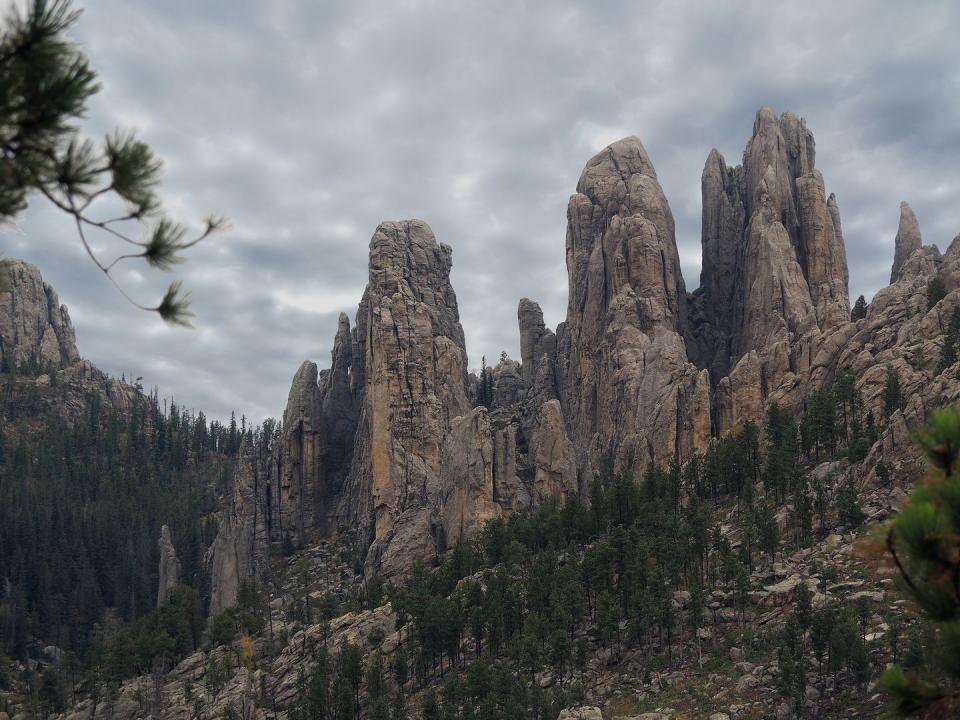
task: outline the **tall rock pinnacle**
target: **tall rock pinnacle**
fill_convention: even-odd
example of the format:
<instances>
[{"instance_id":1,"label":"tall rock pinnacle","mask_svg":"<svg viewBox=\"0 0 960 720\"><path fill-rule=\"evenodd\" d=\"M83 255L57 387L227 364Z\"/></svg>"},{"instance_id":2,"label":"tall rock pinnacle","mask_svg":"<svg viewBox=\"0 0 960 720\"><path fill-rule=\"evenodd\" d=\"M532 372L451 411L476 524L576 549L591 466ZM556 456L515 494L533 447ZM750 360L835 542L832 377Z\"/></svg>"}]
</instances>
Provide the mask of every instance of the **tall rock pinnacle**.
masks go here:
<instances>
[{"instance_id":1,"label":"tall rock pinnacle","mask_svg":"<svg viewBox=\"0 0 960 720\"><path fill-rule=\"evenodd\" d=\"M899 277L902 266L915 250L919 249L922 245L922 239L918 221L910 205L905 201L900 203L900 216L898 230L895 240L895 253L891 273L890 282L895 283Z\"/></svg>"},{"instance_id":2,"label":"tall rock pinnacle","mask_svg":"<svg viewBox=\"0 0 960 720\"><path fill-rule=\"evenodd\" d=\"M438 494L443 444L453 419L469 411L466 388L466 351L455 294L449 282L452 252L450 246L438 244L426 222L412 221L381 223L371 240L369 280L358 314L358 361L363 364L366 379L359 418L361 442L357 446L343 512L365 526L372 517L372 564L388 569L400 569L431 553L438 540L430 501Z\"/></svg>"},{"instance_id":3,"label":"tall rock pinnacle","mask_svg":"<svg viewBox=\"0 0 960 720\"><path fill-rule=\"evenodd\" d=\"M674 234L674 219L653 167L639 139L630 136L607 147L588 162L568 206L566 249L569 290L567 320L558 333L562 408L582 471L594 470L610 460L617 467L669 461L673 456L705 443L709 433L709 387L688 359L681 333L686 322L686 296ZM689 427L680 427L689 418L699 418Z\"/></svg>"}]
</instances>

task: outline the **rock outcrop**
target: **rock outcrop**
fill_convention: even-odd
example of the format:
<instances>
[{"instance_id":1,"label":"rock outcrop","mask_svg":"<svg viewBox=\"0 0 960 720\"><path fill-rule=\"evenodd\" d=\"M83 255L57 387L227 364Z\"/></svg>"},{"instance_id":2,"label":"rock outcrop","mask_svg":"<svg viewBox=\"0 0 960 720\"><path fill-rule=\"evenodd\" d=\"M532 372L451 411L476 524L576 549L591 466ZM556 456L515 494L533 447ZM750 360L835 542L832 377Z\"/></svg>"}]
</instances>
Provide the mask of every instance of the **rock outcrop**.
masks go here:
<instances>
[{"instance_id":1,"label":"rock outcrop","mask_svg":"<svg viewBox=\"0 0 960 720\"><path fill-rule=\"evenodd\" d=\"M351 331L347 316L341 316L330 370L318 372L314 363L305 363L295 376L284 418L284 444L280 518L292 516L299 532L327 533L337 529L353 531L368 546L368 568L389 575L403 571L419 560L432 560L451 541L471 533L500 509L494 502L494 432L485 411L473 410L468 398L466 349L455 294L449 280L452 252L449 246L438 244L430 228L421 220L381 223L370 242L369 281L357 311L356 327ZM496 396L512 402L522 390L519 366L504 361L496 372Z\"/></svg>"},{"instance_id":2,"label":"rock outcrop","mask_svg":"<svg viewBox=\"0 0 960 720\"><path fill-rule=\"evenodd\" d=\"M41 370L59 369L77 362L79 358L73 329L67 308L59 303L57 293L43 281L39 271L35 266L20 260L0 260L0 272L7 276L8 292L0 292L0 370L7 371L31 367Z\"/></svg>"},{"instance_id":3,"label":"rock outcrop","mask_svg":"<svg viewBox=\"0 0 960 720\"><path fill-rule=\"evenodd\" d=\"M542 360L546 359L550 364L555 363L557 350L556 334L545 326L541 308L537 303L524 297L520 302L518 308L518 319L520 335L521 361L522 376L524 388L528 390L534 387L538 371Z\"/></svg>"},{"instance_id":4,"label":"rock outcrop","mask_svg":"<svg viewBox=\"0 0 960 720\"><path fill-rule=\"evenodd\" d=\"M339 506L340 517L368 531L371 543L369 564L390 574L408 568L413 562L436 553L440 527L434 510L436 493L440 491L442 449L453 420L468 412L466 351L455 294L449 282L452 252L450 246L438 244L426 223L415 221L381 224L371 240L369 280L358 314L358 362L362 363L365 382L358 390L360 411L357 448L347 480L348 485Z\"/></svg>"},{"instance_id":5,"label":"rock outcrop","mask_svg":"<svg viewBox=\"0 0 960 720\"><path fill-rule=\"evenodd\" d=\"M452 421L450 432L445 441L440 469L441 487L439 495L440 506L439 511L444 532L443 546L451 545L461 540L471 540L488 520L498 516L502 510L494 498L494 447L488 411L483 407L477 407Z\"/></svg>"},{"instance_id":6,"label":"rock outcrop","mask_svg":"<svg viewBox=\"0 0 960 720\"><path fill-rule=\"evenodd\" d=\"M158 542L159 555L157 607L162 607L170 601L171 593L182 581L182 569L173 544L170 531L168 525L163 525Z\"/></svg>"},{"instance_id":7,"label":"rock outcrop","mask_svg":"<svg viewBox=\"0 0 960 720\"><path fill-rule=\"evenodd\" d=\"M895 239L895 247L894 258L891 272L890 283L894 284L899 278L901 268L914 252L922 247L922 239L918 221L912 209L908 203L900 202L900 216L898 230Z\"/></svg>"}]
</instances>

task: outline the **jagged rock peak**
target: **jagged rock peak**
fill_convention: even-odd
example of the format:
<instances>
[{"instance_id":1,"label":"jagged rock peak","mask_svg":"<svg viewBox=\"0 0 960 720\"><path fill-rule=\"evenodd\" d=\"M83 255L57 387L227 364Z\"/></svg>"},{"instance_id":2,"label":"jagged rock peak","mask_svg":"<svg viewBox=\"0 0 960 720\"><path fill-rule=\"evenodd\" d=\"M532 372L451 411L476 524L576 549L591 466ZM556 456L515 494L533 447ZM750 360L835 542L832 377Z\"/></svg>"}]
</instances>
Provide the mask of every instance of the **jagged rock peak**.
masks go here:
<instances>
[{"instance_id":1,"label":"jagged rock peak","mask_svg":"<svg viewBox=\"0 0 960 720\"><path fill-rule=\"evenodd\" d=\"M74 332L66 306L60 305L57 293L43 281L39 270L33 265L17 259L0 260L0 272L7 274L10 292L0 292L0 369L13 369L31 364L58 369L79 361Z\"/></svg>"},{"instance_id":2,"label":"jagged rock peak","mask_svg":"<svg viewBox=\"0 0 960 720\"><path fill-rule=\"evenodd\" d=\"M746 146L742 166L729 168L716 149L708 155L702 177L703 216L702 221L703 269L691 319L692 352L700 366L710 368L714 383L732 370L742 356L754 350L766 355L775 345L785 349L793 340L807 335L829 332L845 323L849 316L848 273L837 197L826 194L822 174L815 167L815 141L804 120L791 112L777 117L770 108L761 108L756 115L752 135ZM779 348L774 374L801 370L808 361L798 357L803 351L796 347L789 358ZM808 358L812 352L812 339L805 348Z\"/></svg>"},{"instance_id":3,"label":"jagged rock peak","mask_svg":"<svg viewBox=\"0 0 960 720\"><path fill-rule=\"evenodd\" d=\"M922 247L922 237L918 221L914 212L908 203L904 201L900 203L900 215L898 229L895 241L895 251L890 280L891 284L896 282L900 275L901 270L904 264L914 251Z\"/></svg>"},{"instance_id":4,"label":"jagged rock peak","mask_svg":"<svg viewBox=\"0 0 960 720\"><path fill-rule=\"evenodd\" d=\"M638 299L635 309L640 325L647 327L659 323L674 329L685 320L685 291L675 239L674 219L649 157L638 138L630 136L612 144L597 154L587 163L568 206L567 263L570 290L568 318L584 313L584 324L601 328L600 317L619 294L632 293Z\"/></svg>"},{"instance_id":5,"label":"jagged rock peak","mask_svg":"<svg viewBox=\"0 0 960 720\"><path fill-rule=\"evenodd\" d=\"M429 560L443 545L436 508L443 490L441 472L442 449L455 418L465 415L470 407L467 398L467 358L456 298L449 277L452 261L451 247L437 242L429 225L419 220L381 223L371 239L369 281L358 311L354 365L362 366L363 385L355 388L359 410L356 443L344 492L339 501L339 520L363 529L372 542L367 561L368 568L390 574L401 572L418 560ZM474 446L465 439L461 446Z\"/></svg>"},{"instance_id":6,"label":"jagged rock peak","mask_svg":"<svg viewBox=\"0 0 960 720\"><path fill-rule=\"evenodd\" d=\"M165 523L161 529L158 545L160 558L159 560L158 573L159 580L158 584L157 607L162 607L169 602L173 591L182 581L182 569L173 544L170 529Z\"/></svg>"}]
</instances>

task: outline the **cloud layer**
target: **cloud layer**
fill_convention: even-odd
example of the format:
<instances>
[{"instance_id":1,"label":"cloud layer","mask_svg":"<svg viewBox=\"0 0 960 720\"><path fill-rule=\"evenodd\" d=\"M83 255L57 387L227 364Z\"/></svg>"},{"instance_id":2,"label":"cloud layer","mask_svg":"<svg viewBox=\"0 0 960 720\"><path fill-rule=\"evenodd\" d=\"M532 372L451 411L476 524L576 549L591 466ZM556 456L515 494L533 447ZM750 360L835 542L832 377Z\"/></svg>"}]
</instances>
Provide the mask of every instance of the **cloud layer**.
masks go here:
<instances>
[{"instance_id":1,"label":"cloud layer","mask_svg":"<svg viewBox=\"0 0 960 720\"><path fill-rule=\"evenodd\" d=\"M737 164L760 105L803 114L818 140L817 164L841 206L853 296L870 295L887 282L901 198L912 203L925 238L943 249L960 230L960 67L954 55L960 8L956 3L813 2L782 4L755 2L566 3L332 2L228 0L90 0L73 36L83 43L104 84L84 128L96 137L116 125L135 127L166 162L164 193L170 211L188 220L216 211L230 217L234 230L191 251L190 262L179 269L195 300L196 331L173 329L126 305L84 255L69 221L39 200L0 239L0 250L36 263L72 312L82 354L110 373L142 376L146 385L217 418L234 410L257 420L282 412L290 379L303 358L326 365L339 311L354 315L366 277L367 242L380 220L422 217L454 251L454 276L472 367L504 350L517 356L516 303L523 295L539 300L551 326L563 319L566 305L565 205L586 160L606 144L630 133L640 136L653 160L677 221L677 238L688 290L698 286L700 259L700 172L712 146ZM169 278L134 267L119 278L132 293L153 301Z\"/></svg>"}]
</instances>

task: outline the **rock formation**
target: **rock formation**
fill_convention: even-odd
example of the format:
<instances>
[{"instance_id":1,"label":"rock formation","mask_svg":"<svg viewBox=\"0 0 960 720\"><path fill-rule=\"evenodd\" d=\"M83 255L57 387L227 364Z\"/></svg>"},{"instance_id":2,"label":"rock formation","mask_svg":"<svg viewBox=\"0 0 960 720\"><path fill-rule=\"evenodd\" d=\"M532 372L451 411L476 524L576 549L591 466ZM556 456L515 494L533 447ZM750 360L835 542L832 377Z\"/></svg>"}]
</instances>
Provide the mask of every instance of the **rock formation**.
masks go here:
<instances>
[{"instance_id":1,"label":"rock formation","mask_svg":"<svg viewBox=\"0 0 960 720\"><path fill-rule=\"evenodd\" d=\"M544 323L542 310L536 302L523 297L520 301L518 308L518 321L520 333L521 365L523 384L525 389L530 390L534 385L541 362L545 357L551 363L555 362L557 349L556 336Z\"/></svg>"},{"instance_id":2,"label":"rock formation","mask_svg":"<svg viewBox=\"0 0 960 720\"><path fill-rule=\"evenodd\" d=\"M245 442L242 447L220 515L217 535L206 556L210 579L210 594L209 611L211 615L236 604L241 581L259 578L269 564L269 545L265 504L269 485L261 481L264 476L263 464L252 456L249 448Z\"/></svg>"},{"instance_id":3,"label":"rock formation","mask_svg":"<svg viewBox=\"0 0 960 720\"><path fill-rule=\"evenodd\" d=\"M898 231L895 240L895 251L890 280L891 284L895 283L899 278L901 268L914 251L920 249L922 245L921 235L918 221L911 207L905 202L900 203L900 217Z\"/></svg>"},{"instance_id":4,"label":"rock formation","mask_svg":"<svg viewBox=\"0 0 960 720\"><path fill-rule=\"evenodd\" d=\"M278 488L270 491L267 504L268 534L278 540L278 527L295 528L299 536L351 531L367 547L367 570L392 575L409 569L415 561L432 561L459 539L472 537L485 521L505 511L530 505L535 474L541 485L558 490L576 489L575 464L557 407L535 458L517 449L522 417L539 417L540 404L556 397L552 370L556 353L554 336L541 322L528 333L532 353L542 361L536 377L507 357L494 368L491 410L473 406L468 379L466 349L455 294L450 284L451 247L437 243L430 228L420 220L381 223L371 239L369 276L352 331L346 316L341 316L330 370L318 373L315 363L305 362L294 377L284 417ZM529 396L543 399L527 413L511 411ZM531 303L527 314L537 316L540 309Z\"/></svg>"},{"instance_id":5,"label":"rock formation","mask_svg":"<svg viewBox=\"0 0 960 720\"><path fill-rule=\"evenodd\" d=\"M32 365L40 369L58 369L79 361L74 332L66 306L61 306L56 292L44 282L37 267L23 261L9 259L0 261L0 272L8 276L9 292L0 292L0 367L5 371L14 370Z\"/></svg>"},{"instance_id":6,"label":"rock formation","mask_svg":"<svg viewBox=\"0 0 960 720\"><path fill-rule=\"evenodd\" d=\"M270 493L268 512L270 536L275 540L294 535L302 545L309 528L326 528L332 511L331 502L344 482L352 454L358 411L354 393L357 372L354 361L354 338L347 315L341 313L334 342L330 369L319 372L315 363L304 362L294 377L283 419L287 452L276 475L277 485Z\"/></svg>"},{"instance_id":7,"label":"rock formation","mask_svg":"<svg viewBox=\"0 0 960 720\"><path fill-rule=\"evenodd\" d=\"M569 294L567 317L554 332L545 325L540 306L525 297L518 305L521 362L501 358L480 408L480 379L468 374L463 332L449 276L452 254L421 221L383 223L371 239L369 277L353 326L341 315L329 371L304 362L291 387L276 468L266 470L266 532L271 539L351 532L367 548L367 571L400 574L418 560L432 561L458 539L472 537L488 518L528 507L543 497L585 491L594 474L607 468L641 473L649 461L663 465L706 449L712 438L763 418L772 401L800 413L809 394L848 368L857 370L867 401L877 405L881 370L869 368L890 362L923 401L931 392L901 330L903 313L925 314L926 281L938 272L950 291L938 313L951 309L960 281L944 270L955 258L921 246L914 216L904 205L897 243L896 282L877 295L860 324L849 322L848 276L838 203L815 166L815 139L800 116L760 109L740 165L731 168L717 151L709 153L701 179L703 268L699 290L688 294L681 273L670 208L642 142L632 136L608 146L587 163L568 206L566 248ZM924 319L926 365L931 364L938 328ZM904 408L905 424L920 411Z\"/></svg>"},{"instance_id":8,"label":"rock formation","mask_svg":"<svg viewBox=\"0 0 960 720\"><path fill-rule=\"evenodd\" d=\"M716 149L709 154L701 180L703 207L702 232L703 262L700 287L692 297L690 327L691 355L700 367L709 369L714 392L714 422L720 434L748 419L756 419L767 398L779 388L806 380L821 339L849 320L848 276L838 205L834 195L826 196L823 179L815 165L815 142L803 119L788 112L778 118L766 107L759 111L740 167L729 168Z\"/></svg>"},{"instance_id":9,"label":"rock formation","mask_svg":"<svg viewBox=\"0 0 960 720\"><path fill-rule=\"evenodd\" d=\"M709 404L703 405L696 385L703 382L695 365L688 360L683 334L687 317L687 300L675 241L673 217L647 154L637 137L630 137L611 145L589 161L569 202L566 247L569 292L567 319L558 335L561 404L584 479L609 461L615 469L643 466L648 462L666 463L675 455L703 448L710 435L699 436L697 430L709 425ZM685 418L699 418L690 424Z\"/></svg>"},{"instance_id":10,"label":"rock formation","mask_svg":"<svg viewBox=\"0 0 960 720\"><path fill-rule=\"evenodd\" d=\"M170 601L171 593L182 581L182 569L173 544L170 531L168 525L163 525L158 542L159 555L157 607L162 607Z\"/></svg>"}]
</instances>

